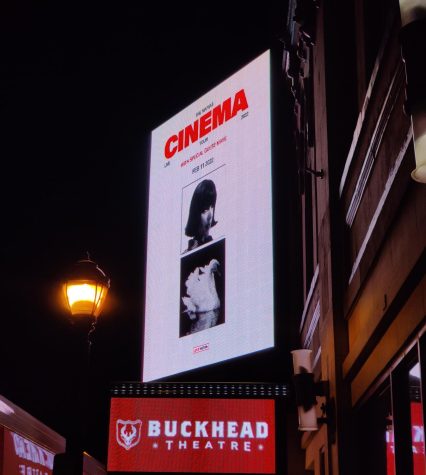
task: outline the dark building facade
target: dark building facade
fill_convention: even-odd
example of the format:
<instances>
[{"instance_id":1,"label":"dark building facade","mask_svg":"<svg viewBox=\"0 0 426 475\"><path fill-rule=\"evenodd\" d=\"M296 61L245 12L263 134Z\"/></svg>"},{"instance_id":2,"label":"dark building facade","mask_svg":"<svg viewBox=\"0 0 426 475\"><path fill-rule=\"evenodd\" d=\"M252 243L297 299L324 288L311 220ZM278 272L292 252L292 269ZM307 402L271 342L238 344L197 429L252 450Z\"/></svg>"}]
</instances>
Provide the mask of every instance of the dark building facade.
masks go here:
<instances>
[{"instance_id":1,"label":"dark building facade","mask_svg":"<svg viewBox=\"0 0 426 475\"><path fill-rule=\"evenodd\" d=\"M424 109L426 94L416 83L426 85L424 48L426 29L422 27L421 1L412 25L407 27L403 5L394 0L352 0L348 1L290 0L283 68L294 105L293 129L299 172L299 192L303 294L299 315L299 347L312 350L314 380L328 382L328 390L322 410L317 406L319 416L324 413L317 430L300 433L305 456L305 470L316 475L337 474L405 475L425 473L425 445L424 438L426 362L426 254L426 184L415 181L411 174L421 160L419 148L414 146L413 125Z\"/></svg>"}]
</instances>

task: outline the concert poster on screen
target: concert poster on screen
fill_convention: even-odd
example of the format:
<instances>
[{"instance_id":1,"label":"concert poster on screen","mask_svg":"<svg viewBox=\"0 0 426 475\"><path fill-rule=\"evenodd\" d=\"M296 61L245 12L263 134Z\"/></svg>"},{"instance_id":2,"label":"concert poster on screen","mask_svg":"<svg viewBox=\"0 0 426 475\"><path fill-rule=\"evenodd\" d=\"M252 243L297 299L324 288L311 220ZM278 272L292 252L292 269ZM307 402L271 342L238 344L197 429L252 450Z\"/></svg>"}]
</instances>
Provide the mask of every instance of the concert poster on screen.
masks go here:
<instances>
[{"instance_id":1,"label":"concert poster on screen","mask_svg":"<svg viewBox=\"0 0 426 475\"><path fill-rule=\"evenodd\" d=\"M267 51L243 68L153 131L151 137L148 223L142 381L152 381L273 347L274 341L271 156L270 55Z\"/></svg>"}]
</instances>

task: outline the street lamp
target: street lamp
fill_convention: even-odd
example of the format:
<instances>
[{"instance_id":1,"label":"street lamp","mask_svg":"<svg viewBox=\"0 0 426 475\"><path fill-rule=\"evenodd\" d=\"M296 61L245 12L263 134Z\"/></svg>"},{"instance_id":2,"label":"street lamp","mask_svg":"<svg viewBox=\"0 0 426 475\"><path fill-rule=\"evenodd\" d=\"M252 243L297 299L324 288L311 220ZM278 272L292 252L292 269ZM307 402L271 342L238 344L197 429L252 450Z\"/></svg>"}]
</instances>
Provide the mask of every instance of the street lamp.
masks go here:
<instances>
[{"instance_id":1,"label":"street lamp","mask_svg":"<svg viewBox=\"0 0 426 475\"><path fill-rule=\"evenodd\" d=\"M87 258L78 260L69 270L64 279L62 290L68 309L74 322L81 321L84 327L90 322L90 328L87 335L87 364L86 371L82 373L82 378L78 396L76 401L82 415L77 438L67 442L67 453L55 455L53 475L79 475L84 473L84 447L86 440L86 431L89 389L90 383L90 368L91 350L93 342L92 337L99 316L104 306L110 284L110 280L106 275L90 257L87 252Z\"/></svg>"},{"instance_id":2,"label":"street lamp","mask_svg":"<svg viewBox=\"0 0 426 475\"><path fill-rule=\"evenodd\" d=\"M110 286L110 280L94 261L91 260L88 254L87 258L79 260L70 270L63 285L63 289L70 313L73 317L90 316L97 318L100 314L104 305L107 293Z\"/></svg>"}]
</instances>

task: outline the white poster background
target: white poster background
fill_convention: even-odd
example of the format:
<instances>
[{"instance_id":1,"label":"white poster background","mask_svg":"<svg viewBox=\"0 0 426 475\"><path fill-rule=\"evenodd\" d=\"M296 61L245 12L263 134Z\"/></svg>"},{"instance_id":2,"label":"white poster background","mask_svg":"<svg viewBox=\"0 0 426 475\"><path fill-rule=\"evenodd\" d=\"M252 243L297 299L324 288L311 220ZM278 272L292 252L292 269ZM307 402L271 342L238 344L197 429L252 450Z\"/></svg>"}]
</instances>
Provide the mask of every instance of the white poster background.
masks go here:
<instances>
[{"instance_id":1,"label":"white poster background","mask_svg":"<svg viewBox=\"0 0 426 475\"><path fill-rule=\"evenodd\" d=\"M245 67L152 132L149 200L144 348L143 353L143 381L151 381L274 346L271 166L270 79L270 55L268 50ZM179 336L181 301L181 260L185 255L189 237L184 234L190 199L196 184L209 177L216 183L217 195L215 218L219 223L210 229L214 244L220 238L225 239L225 323L183 337ZM243 89L249 107L168 159L164 158L164 149L167 139L195 121L210 110Z\"/></svg>"}]
</instances>

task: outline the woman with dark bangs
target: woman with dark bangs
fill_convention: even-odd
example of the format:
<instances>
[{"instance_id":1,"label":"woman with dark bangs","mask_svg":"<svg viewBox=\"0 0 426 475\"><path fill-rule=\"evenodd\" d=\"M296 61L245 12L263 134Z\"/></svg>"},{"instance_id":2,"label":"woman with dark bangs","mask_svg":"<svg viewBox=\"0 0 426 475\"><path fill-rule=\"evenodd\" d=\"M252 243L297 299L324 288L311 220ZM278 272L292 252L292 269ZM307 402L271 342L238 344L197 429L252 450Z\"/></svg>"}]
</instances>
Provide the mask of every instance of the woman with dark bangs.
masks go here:
<instances>
[{"instance_id":1,"label":"woman with dark bangs","mask_svg":"<svg viewBox=\"0 0 426 475\"><path fill-rule=\"evenodd\" d=\"M215 184L212 180L207 179L200 182L195 189L191 200L188 221L185 230L185 234L191 238L188 242L188 247L187 252L213 240L209 230L218 223L214 219L216 200L217 196Z\"/></svg>"}]
</instances>

